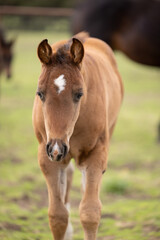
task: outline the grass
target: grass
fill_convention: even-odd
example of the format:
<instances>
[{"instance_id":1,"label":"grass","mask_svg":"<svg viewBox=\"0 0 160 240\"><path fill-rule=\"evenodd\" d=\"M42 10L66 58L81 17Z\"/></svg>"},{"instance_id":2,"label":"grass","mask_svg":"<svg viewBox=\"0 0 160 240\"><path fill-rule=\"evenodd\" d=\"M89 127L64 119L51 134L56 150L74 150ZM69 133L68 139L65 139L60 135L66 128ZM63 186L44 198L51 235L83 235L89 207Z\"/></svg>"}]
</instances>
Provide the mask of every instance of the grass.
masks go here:
<instances>
[{"instance_id":1,"label":"grass","mask_svg":"<svg viewBox=\"0 0 160 240\"><path fill-rule=\"evenodd\" d=\"M104 175L101 191L101 198L103 205L101 222L99 227L98 240L160 240L160 177L159 173L160 169L160 155L159 146L156 141L157 135L157 125L160 119L159 111L160 107L160 72L158 69L140 65L132 62L122 55L117 52L116 56L125 87L125 95L123 104L111 144L109 156L108 169ZM33 101L37 86L37 80L40 73L40 64L36 55L36 50L37 46L42 39L48 38L50 43L69 37L69 33L55 33L49 32L12 32L11 35L18 35L15 47L15 57L13 67L13 79L6 81L3 75L1 79L0 118L0 239L5 240L35 240L52 239L51 233L48 224L47 209L48 201L45 181L38 166L37 159L37 142L33 132L31 120ZM77 208L81 198L80 190L81 180L81 174L76 168L73 183L73 187L71 193L71 218L74 228L74 240L83 240L83 232L81 227Z\"/></svg>"}]
</instances>

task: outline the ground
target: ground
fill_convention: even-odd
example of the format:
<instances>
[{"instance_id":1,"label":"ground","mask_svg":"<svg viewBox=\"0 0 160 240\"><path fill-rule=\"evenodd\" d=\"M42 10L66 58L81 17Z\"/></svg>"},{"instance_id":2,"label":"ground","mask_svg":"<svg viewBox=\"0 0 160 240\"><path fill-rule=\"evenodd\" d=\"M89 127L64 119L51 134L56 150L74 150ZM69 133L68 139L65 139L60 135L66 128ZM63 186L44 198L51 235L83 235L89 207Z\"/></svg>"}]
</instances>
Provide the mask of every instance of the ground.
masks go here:
<instances>
[{"instance_id":1,"label":"ground","mask_svg":"<svg viewBox=\"0 0 160 240\"><path fill-rule=\"evenodd\" d=\"M120 72L122 76L125 88L125 96L117 124L110 147L108 168L103 177L101 192L101 198L103 206L102 211L102 217L98 233L98 240L160 240L160 145L157 144L157 126L160 119L160 71L156 68L144 66L132 62L121 54L117 53L116 56ZM37 46L41 40L48 38L50 43L69 37L69 33L57 33L49 32L19 32L18 34L14 51L15 55L13 67L13 77L10 81L6 81L3 75L1 78L0 115L0 239L5 240L41 240L52 239L51 233L48 225L47 208L48 202L47 191L44 179L37 163L37 142L32 129L32 109L34 97L36 90L38 77L40 73L40 64L37 57L36 50ZM78 207L81 197L81 173L76 169L71 194L71 220L74 227L74 240L83 240L83 232L79 220ZM12 36L16 33L12 31Z\"/></svg>"}]
</instances>

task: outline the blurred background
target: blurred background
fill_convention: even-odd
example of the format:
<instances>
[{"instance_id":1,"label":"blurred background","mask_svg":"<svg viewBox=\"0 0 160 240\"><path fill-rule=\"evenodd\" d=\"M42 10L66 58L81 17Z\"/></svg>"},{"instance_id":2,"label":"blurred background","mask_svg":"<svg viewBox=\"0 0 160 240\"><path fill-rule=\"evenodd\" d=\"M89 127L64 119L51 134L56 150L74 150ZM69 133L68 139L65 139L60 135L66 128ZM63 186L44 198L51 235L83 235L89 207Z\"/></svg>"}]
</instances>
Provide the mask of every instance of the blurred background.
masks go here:
<instances>
[{"instance_id":1,"label":"blurred background","mask_svg":"<svg viewBox=\"0 0 160 240\"><path fill-rule=\"evenodd\" d=\"M75 23L75 13L79 12L79 4L73 0L48 0L44 1L30 0L5 1L0 0L0 126L0 240L35 240L52 239L51 233L48 224L47 208L48 202L47 190L44 179L38 165L37 158L37 141L33 132L32 123L32 108L41 66L37 57L37 47L41 40L48 38L50 44L63 39L70 38L76 31L73 27ZM156 66L143 65L131 60L121 51L115 51L118 67L124 83L125 91L125 96L115 131L111 143L107 170L103 177L101 192L102 207L102 219L99 227L98 240L160 240L160 146L158 142L158 124L160 120L160 68ZM74 176L71 194L71 219L74 229L74 240L83 240L83 232L79 221L78 206L81 199L81 174L76 168ZM81 29L87 30L84 24ZM154 22L156 33L158 28ZM99 21L95 18L95 24Z\"/></svg>"}]
</instances>

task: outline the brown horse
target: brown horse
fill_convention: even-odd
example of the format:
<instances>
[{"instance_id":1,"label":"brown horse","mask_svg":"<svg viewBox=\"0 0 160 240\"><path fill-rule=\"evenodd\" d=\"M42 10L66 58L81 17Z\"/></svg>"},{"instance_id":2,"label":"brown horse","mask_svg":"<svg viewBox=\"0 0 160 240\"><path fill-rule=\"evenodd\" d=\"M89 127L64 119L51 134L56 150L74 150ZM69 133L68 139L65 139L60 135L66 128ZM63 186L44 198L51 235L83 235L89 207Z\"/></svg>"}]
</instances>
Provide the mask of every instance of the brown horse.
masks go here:
<instances>
[{"instance_id":1,"label":"brown horse","mask_svg":"<svg viewBox=\"0 0 160 240\"><path fill-rule=\"evenodd\" d=\"M10 78L11 76L11 64L13 56L13 51L12 53L14 40L7 41L4 36L4 34L2 30L0 28L0 74L5 71L6 73L7 78Z\"/></svg>"},{"instance_id":2,"label":"brown horse","mask_svg":"<svg viewBox=\"0 0 160 240\"><path fill-rule=\"evenodd\" d=\"M90 38L84 33L80 33L68 41L61 41L51 46L49 45L47 40L43 40L38 47L38 55L42 65L42 71L38 83L38 88L33 110L33 124L36 136L39 142L38 155L39 164L45 177L48 189L49 199L49 217L50 227L55 240L59 240L68 239L67 234L72 229L68 223L68 198L70 181L73 170L70 164L70 160L74 157L77 167L82 171L83 179L83 195L79 209L81 222L84 230L85 240L95 240L101 214L101 203L99 197L100 186L102 175L106 171L109 143L118 115L123 96L123 88L122 83L113 54L109 46L101 40Z\"/></svg>"},{"instance_id":3,"label":"brown horse","mask_svg":"<svg viewBox=\"0 0 160 240\"><path fill-rule=\"evenodd\" d=\"M113 50L118 50L123 52L130 58L135 61L143 64L155 66L160 67L160 1L156 0L85 0L80 4L78 5L75 11L72 21L72 30L74 34L80 31L85 31L89 32L92 37L96 37L101 39L110 45Z\"/></svg>"}]
</instances>

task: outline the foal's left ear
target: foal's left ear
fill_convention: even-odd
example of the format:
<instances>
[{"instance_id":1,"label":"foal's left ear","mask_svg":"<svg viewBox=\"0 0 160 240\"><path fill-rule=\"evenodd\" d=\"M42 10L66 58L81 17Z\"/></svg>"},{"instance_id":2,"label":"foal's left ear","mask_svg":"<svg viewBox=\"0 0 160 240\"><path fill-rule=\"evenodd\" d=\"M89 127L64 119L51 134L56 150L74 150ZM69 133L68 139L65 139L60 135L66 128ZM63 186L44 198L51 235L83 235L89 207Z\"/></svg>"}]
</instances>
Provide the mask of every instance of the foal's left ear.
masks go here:
<instances>
[{"instance_id":1,"label":"foal's left ear","mask_svg":"<svg viewBox=\"0 0 160 240\"><path fill-rule=\"evenodd\" d=\"M75 38L72 39L72 44L70 50L71 55L73 60L75 64L79 64L81 63L84 56L84 48L82 42Z\"/></svg>"},{"instance_id":2,"label":"foal's left ear","mask_svg":"<svg viewBox=\"0 0 160 240\"><path fill-rule=\"evenodd\" d=\"M52 50L51 46L48 44L48 40L46 39L42 41L39 45L37 50L38 56L41 62L45 64L49 64L51 62Z\"/></svg>"}]
</instances>

